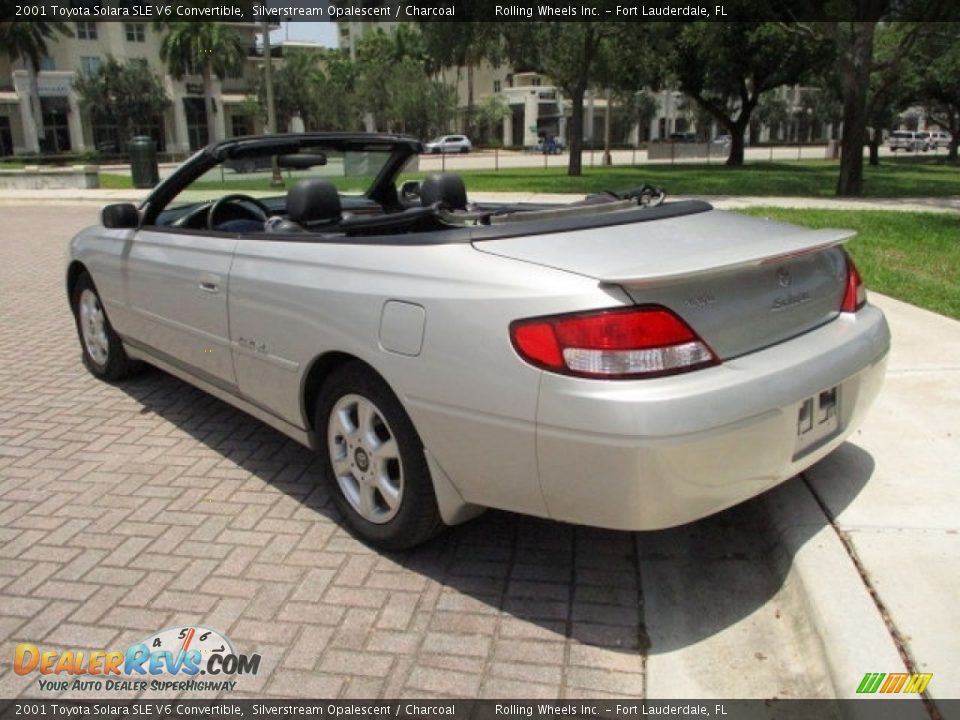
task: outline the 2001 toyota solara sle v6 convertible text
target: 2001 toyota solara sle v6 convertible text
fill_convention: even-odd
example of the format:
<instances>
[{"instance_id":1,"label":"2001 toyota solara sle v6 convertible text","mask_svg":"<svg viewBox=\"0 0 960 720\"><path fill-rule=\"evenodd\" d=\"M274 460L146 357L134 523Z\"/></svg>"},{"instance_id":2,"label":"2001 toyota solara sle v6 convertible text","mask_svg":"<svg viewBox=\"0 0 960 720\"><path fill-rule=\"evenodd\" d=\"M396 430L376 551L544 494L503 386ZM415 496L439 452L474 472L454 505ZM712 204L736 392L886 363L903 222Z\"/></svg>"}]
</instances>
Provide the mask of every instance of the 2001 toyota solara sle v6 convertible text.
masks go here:
<instances>
[{"instance_id":1,"label":"2001 toyota solara sle v6 convertible text","mask_svg":"<svg viewBox=\"0 0 960 720\"><path fill-rule=\"evenodd\" d=\"M419 141L396 135L307 134L232 139L199 151L137 206L122 204L105 207L100 225L83 230L71 242L66 282L86 365L96 377L119 381L144 360L242 409L319 453L332 496L349 529L368 542L389 549L409 547L490 507L588 525L627 530L657 529L689 522L743 501L789 478L835 449L859 422L880 389L890 340L884 315L867 302L859 274L842 247L851 231L806 229L719 211L700 201L668 202L649 185L624 193L601 193L567 205L471 203L461 178L447 173L416 180Z\"/></svg>"}]
</instances>

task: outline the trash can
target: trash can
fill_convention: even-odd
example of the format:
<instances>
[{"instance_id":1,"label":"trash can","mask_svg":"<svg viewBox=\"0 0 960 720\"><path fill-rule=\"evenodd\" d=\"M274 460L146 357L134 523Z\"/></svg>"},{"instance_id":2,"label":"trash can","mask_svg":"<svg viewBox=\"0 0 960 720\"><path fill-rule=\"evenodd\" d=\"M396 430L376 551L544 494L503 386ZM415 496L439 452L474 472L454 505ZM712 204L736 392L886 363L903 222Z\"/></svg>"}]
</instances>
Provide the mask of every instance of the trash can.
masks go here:
<instances>
[{"instance_id":1,"label":"trash can","mask_svg":"<svg viewBox=\"0 0 960 720\"><path fill-rule=\"evenodd\" d=\"M155 141L147 136L135 136L129 143L129 152L132 181L135 188L153 188L159 181L159 176Z\"/></svg>"}]
</instances>

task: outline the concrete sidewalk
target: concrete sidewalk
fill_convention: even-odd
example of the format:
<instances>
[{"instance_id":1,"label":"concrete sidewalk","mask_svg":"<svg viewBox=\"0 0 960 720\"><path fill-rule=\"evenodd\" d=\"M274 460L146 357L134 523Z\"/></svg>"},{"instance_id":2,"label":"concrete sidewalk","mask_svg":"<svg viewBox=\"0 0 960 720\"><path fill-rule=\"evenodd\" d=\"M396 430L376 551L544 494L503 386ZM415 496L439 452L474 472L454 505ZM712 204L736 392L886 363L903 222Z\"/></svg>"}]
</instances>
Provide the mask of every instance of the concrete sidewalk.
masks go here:
<instances>
[{"instance_id":1,"label":"concrete sidewalk","mask_svg":"<svg viewBox=\"0 0 960 720\"><path fill-rule=\"evenodd\" d=\"M932 698L960 698L960 674L956 662L960 654L960 617L955 606L960 595L960 485L957 481L960 464L960 322L875 294L871 299L886 312L893 332L893 347L884 389L862 428L842 447L805 473L807 483L832 521L839 536L858 565L894 637L909 660L911 671L934 674L927 691ZM821 573L804 584L815 602L844 603L843 589L829 586ZM862 672L891 672L885 667L864 667Z\"/></svg>"}]
</instances>

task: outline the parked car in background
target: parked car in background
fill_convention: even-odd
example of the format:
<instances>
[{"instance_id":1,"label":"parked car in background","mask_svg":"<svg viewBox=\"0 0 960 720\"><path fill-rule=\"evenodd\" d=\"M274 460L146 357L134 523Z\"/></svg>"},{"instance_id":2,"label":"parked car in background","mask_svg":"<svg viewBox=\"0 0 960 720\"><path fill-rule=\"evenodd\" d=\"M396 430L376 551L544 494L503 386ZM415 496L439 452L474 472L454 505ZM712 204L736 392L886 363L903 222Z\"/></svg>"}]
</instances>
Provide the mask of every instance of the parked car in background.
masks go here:
<instances>
[{"instance_id":1,"label":"parked car in background","mask_svg":"<svg viewBox=\"0 0 960 720\"><path fill-rule=\"evenodd\" d=\"M119 382L145 360L250 414L315 451L327 489L345 524L364 541L390 550L409 547L490 507L569 522L625 530L657 529L691 522L754 496L801 472L839 446L858 427L881 387L890 338L884 314L869 303L857 269L843 247L852 230L811 229L720 211L701 201L664 202L665 193L646 185L624 192L601 192L570 204L470 202L462 177L448 173L408 180L408 166L424 148L412 137L358 133L305 133L228 139L196 153L141 201L104 207L100 223L79 232L70 244L65 284L86 368L99 379ZM254 181L242 195L233 181L215 189L225 162L249 159L268 164L284 167L285 192Z\"/></svg>"},{"instance_id":2,"label":"parked car in background","mask_svg":"<svg viewBox=\"0 0 960 720\"><path fill-rule=\"evenodd\" d=\"M905 150L909 152L921 151L926 153L930 148L928 133L898 130L891 133L888 140L890 152L895 152L898 150Z\"/></svg>"},{"instance_id":3,"label":"parked car in background","mask_svg":"<svg viewBox=\"0 0 960 720\"><path fill-rule=\"evenodd\" d=\"M451 153L469 153L472 149L471 141L465 135L444 135L425 143L425 152L432 154Z\"/></svg>"},{"instance_id":4,"label":"parked car in background","mask_svg":"<svg viewBox=\"0 0 960 720\"><path fill-rule=\"evenodd\" d=\"M543 154L561 154L565 148L563 142L560 138L553 136L543 138L542 136L537 146L536 151Z\"/></svg>"},{"instance_id":5,"label":"parked car in background","mask_svg":"<svg viewBox=\"0 0 960 720\"><path fill-rule=\"evenodd\" d=\"M949 132L941 131L934 131L929 133L929 143L932 148L948 148L952 140L952 136Z\"/></svg>"},{"instance_id":6,"label":"parked car in background","mask_svg":"<svg viewBox=\"0 0 960 720\"><path fill-rule=\"evenodd\" d=\"M692 143L696 142L696 135L692 132L674 132L669 135L668 142L677 143Z\"/></svg>"},{"instance_id":7,"label":"parked car in background","mask_svg":"<svg viewBox=\"0 0 960 720\"><path fill-rule=\"evenodd\" d=\"M723 134L717 136L713 141L714 144L727 145L732 142L732 136L728 134Z\"/></svg>"}]
</instances>

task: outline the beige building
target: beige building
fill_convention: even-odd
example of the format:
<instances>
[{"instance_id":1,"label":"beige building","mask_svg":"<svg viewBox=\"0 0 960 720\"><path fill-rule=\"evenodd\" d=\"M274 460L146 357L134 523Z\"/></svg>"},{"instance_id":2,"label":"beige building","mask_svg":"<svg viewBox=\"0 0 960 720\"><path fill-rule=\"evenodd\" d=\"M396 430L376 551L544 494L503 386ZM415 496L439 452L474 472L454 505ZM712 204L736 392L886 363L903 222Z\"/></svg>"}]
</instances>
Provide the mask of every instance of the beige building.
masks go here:
<instances>
[{"instance_id":1,"label":"beige building","mask_svg":"<svg viewBox=\"0 0 960 720\"><path fill-rule=\"evenodd\" d=\"M72 83L79 72L92 72L110 56L122 62L143 63L159 75L171 104L167 111L145 130L155 138L161 151L183 154L202 146L214 137L221 138L260 132L263 121L249 108L248 93L254 89L264 58L256 46L260 28L250 23L231 23L243 37L248 46L248 60L235 76L213 80L216 128L208 128L204 108L202 79L198 76L187 76L177 81L167 71L160 58L162 31L156 30L151 22L104 22L78 21L70 23L74 37L60 37L48 42L48 55L42 60L37 82L44 123L44 137L39 137L30 109L30 82L28 73L21 63L10 63L5 53L0 58L0 155L75 152L98 149L112 153L125 139L117 138L115 127L93 125L82 109ZM282 55L282 43L274 54Z\"/></svg>"}]
</instances>

